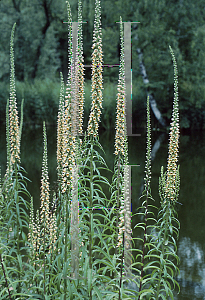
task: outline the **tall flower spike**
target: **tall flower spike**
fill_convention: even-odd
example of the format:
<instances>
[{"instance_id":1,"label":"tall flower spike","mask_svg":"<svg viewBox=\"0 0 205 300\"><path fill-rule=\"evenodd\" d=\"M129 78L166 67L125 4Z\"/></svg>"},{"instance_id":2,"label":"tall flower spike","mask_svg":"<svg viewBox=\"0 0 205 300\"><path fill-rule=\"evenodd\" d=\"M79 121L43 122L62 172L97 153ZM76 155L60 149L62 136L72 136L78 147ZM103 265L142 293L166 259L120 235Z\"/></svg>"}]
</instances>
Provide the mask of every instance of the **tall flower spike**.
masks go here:
<instances>
[{"instance_id":1,"label":"tall flower spike","mask_svg":"<svg viewBox=\"0 0 205 300\"><path fill-rule=\"evenodd\" d=\"M11 70L10 73L10 90L9 115L10 143L10 157L11 171L12 171L15 164L16 163L20 164L20 144L19 125L17 106L16 99L15 78L15 74L14 57L14 52L13 48L14 42L14 32L16 25L16 23L14 23L11 34L10 51Z\"/></svg>"},{"instance_id":2,"label":"tall flower spike","mask_svg":"<svg viewBox=\"0 0 205 300\"><path fill-rule=\"evenodd\" d=\"M169 46L172 57L174 68L174 94L173 109L171 123L170 133L169 146L169 150L167 168L166 189L166 198L171 200L172 201L176 200L176 195L178 194L176 190L178 187L178 167L177 167L179 143L179 122L178 101L178 83L177 66L174 54L172 49L171 46Z\"/></svg>"},{"instance_id":3,"label":"tall flower spike","mask_svg":"<svg viewBox=\"0 0 205 300\"><path fill-rule=\"evenodd\" d=\"M120 27L121 45L120 66L119 77L118 82L118 86L117 91L118 89L117 98L117 110L116 114L117 114L116 121L116 125L115 146L115 155L119 155L117 154L120 153L124 156L125 154L124 150L125 136L125 126L126 122L125 111L125 93L126 95L125 88L125 76L124 47L123 28L121 15L120 18Z\"/></svg>"},{"instance_id":4,"label":"tall flower spike","mask_svg":"<svg viewBox=\"0 0 205 300\"><path fill-rule=\"evenodd\" d=\"M91 110L88 123L88 136L93 135L95 138L98 134L98 130L101 112L102 106L102 102L103 98L102 93L103 86L102 85L103 82L102 71L103 60L101 30L101 17L100 4L100 0L96 0L95 3L95 17L93 37L93 43L92 47L93 51L92 56L92 75L91 79L92 83L91 93L92 103Z\"/></svg>"},{"instance_id":5,"label":"tall flower spike","mask_svg":"<svg viewBox=\"0 0 205 300\"><path fill-rule=\"evenodd\" d=\"M9 99L7 100L6 113L6 132L7 148L7 166L6 175L8 175L9 169L10 160L11 154L10 145L10 141L9 126Z\"/></svg>"},{"instance_id":6,"label":"tall flower spike","mask_svg":"<svg viewBox=\"0 0 205 300\"><path fill-rule=\"evenodd\" d=\"M118 248L122 244L123 240L123 232L125 232L125 227L127 227L127 232L129 231L128 226L129 228L129 212L128 203L129 201L127 193L128 183L128 171L127 167L128 163L127 144L126 120L125 111L126 102L125 95L125 77L124 54L124 45L123 30L122 19L120 15L120 27L121 45L120 68L119 73L118 88L117 101L116 124L115 147L115 155L118 156L115 161L118 160L118 164L122 163L124 165L117 170L122 170L124 173L123 178L124 180L120 198L120 219L118 239ZM125 225L125 217L127 217L127 222ZM119 171L118 172L118 179L120 176Z\"/></svg>"},{"instance_id":7,"label":"tall flower spike","mask_svg":"<svg viewBox=\"0 0 205 300\"><path fill-rule=\"evenodd\" d=\"M59 108L57 122L57 169L58 185L59 189L61 188L62 184L62 179L63 161L63 138L64 120L64 87L63 76L62 72L60 72L61 80L61 86L60 95Z\"/></svg>"},{"instance_id":8,"label":"tall flower spike","mask_svg":"<svg viewBox=\"0 0 205 300\"><path fill-rule=\"evenodd\" d=\"M150 114L149 99L149 95L147 98L147 147L146 156L145 173L145 188L147 196L149 196L148 195L150 188L151 170L151 136L150 131L151 133L150 124Z\"/></svg>"},{"instance_id":9,"label":"tall flower spike","mask_svg":"<svg viewBox=\"0 0 205 300\"><path fill-rule=\"evenodd\" d=\"M83 133L83 117L84 97L84 67L83 48L82 29L82 4L81 0L79 0L78 5L78 47L79 59L78 64L79 62L78 78L79 92L78 90L79 116L79 134L82 135Z\"/></svg>"},{"instance_id":10,"label":"tall flower spike","mask_svg":"<svg viewBox=\"0 0 205 300\"><path fill-rule=\"evenodd\" d=\"M46 131L45 122L43 122L43 127L44 147L43 156L42 171L41 188L40 201L41 199L40 214L40 219L42 234L42 239L44 236L44 231L45 233L45 238L47 239L46 235L50 236L49 235L49 218L50 220L49 213L49 200L50 196L49 183L48 171L47 154L47 142Z\"/></svg>"},{"instance_id":11,"label":"tall flower spike","mask_svg":"<svg viewBox=\"0 0 205 300\"><path fill-rule=\"evenodd\" d=\"M9 115L9 99L7 100L6 113L6 132L7 150L7 165L6 172L4 178L4 184L2 188L2 190L5 189L5 200L7 201L9 197L8 198L8 194L9 186L12 185L11 180L8 183L7 181L11 174L12 169L11 168L11 158L10 135L9 122L10 124Z\"/></svg>"},{"instance_id":12,"label":"tall flower spike","mask_svg":"<svg viewBox=\"0 0 205 300\"><path fill-rule=\"evenodd\" d=\"M78 54L78 40L76 40L76 52L74 52L73 57L73 61L71 67L71 121L72 125L71 130L72 137L76 137L78 133L79 117L78 113L79 109L78 96L78 70L79 68L78 63L79 59ZM75 45L74 43L73 47L73 49Z\"/></svg>"},{"instance_id":13,"label":"tall flower spike","mask_svg":"<svg viewBox=\"0 0 205 300\"><path fill-rule=\"evenodd\" d=\"M74 165L74 155L73 155L75 151L75 139L74 135L72 138L72 129L71 114L72 110L71 103L71 85L72 77L71 79L72 57L72 20L70 6L69 2L67 2L68 18L68 77L66 87L65 103L64 112L64 129L63 152L63 172L62 174L63 178L62 189L62 193L65 193L71 185L71 177L72 177L71 173L72 167L71 165Z\"/></svg>"},{"instance_id":14,"label":"tall flower spike","mask_svg":"<svg viewBox=\"0 0 205 300\"><path fill-rule=\"evenodd\" d=\"M72 47L76 46L76 50L75 57L73 57L72 74L71 73L72 81L71 96L72 102L71 100L72 112L72 136L77 136L80 132L82 135L82 127L83 119L82 121L83 107L83 97L84 99L83 92L83 84L84 80L83 73L83 63L82 65L83 60L82 53L83 53L82 46L82 12L81 3L79 0L78 7L78 36L77 41L75 38L74 41L77 44Z\"/></svg>"}]
</instances>

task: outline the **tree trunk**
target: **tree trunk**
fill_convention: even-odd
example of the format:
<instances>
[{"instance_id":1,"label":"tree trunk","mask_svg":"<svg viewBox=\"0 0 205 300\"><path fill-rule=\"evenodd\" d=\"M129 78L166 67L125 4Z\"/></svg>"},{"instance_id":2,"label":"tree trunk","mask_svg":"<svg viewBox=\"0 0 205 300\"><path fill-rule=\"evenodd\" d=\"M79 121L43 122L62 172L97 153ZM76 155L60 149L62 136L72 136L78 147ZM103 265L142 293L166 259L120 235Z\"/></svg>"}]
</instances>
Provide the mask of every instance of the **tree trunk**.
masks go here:
<instances>
[{"instance_id":1,"label":"tree trunk","mask_svg":"<svg viewBox=\"0 0 205 300\"><path fill-rule=\"evenodd\" d=\"M167 126L166 125L166 123L159 110L157 106L156 100L155 100L153 95L150 93L148 87L147 90L147 96L149 96L149 100L151 108L156 118L163 127ZM136 50L138 54L139 60L140 70L143 80L144 84L149 84L148 76L147 75L145 66L143 60L143 54L140 48L136 48L138 49ZM138 40L138 35L136 34L137 35L133 38L136 40ZM135 28L136 29L137 29L136 25Z\"/></svg>"}]
</instances>

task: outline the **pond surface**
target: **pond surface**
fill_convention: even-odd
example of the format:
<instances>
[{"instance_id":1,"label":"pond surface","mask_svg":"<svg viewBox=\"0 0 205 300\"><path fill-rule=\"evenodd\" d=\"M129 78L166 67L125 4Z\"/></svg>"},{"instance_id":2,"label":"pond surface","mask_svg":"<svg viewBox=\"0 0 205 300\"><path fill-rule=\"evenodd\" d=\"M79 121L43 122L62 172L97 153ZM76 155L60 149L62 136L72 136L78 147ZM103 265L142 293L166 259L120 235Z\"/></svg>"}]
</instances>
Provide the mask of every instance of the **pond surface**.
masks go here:
<instances>
[{"instance_id":1,"label":"pond surface","mask_svg":"<svg viewBox=\"0 0 205 300\"><path fill-rule=\"evenodd\" d=\"M205 229L205 162L204 156L205 152L205 133L196 132L191 135L181 135L180 140L180 149L179 158L181 185L179 201L182 204L177 204L176 208L181 227L178 244L178 255L180 259L180 273L178 280L181 287L181 291L179 295L175 295L175 299L182 300L205 299L205 241L204 237ZM42 164L43 148L43 132L42 127L32 128L24 126L22 135L21 154L21 159L22 165L28 173L27 176L32 182L28 184L28 189L33 197L35 209L39 208L40 202L40 184ZM143 184L146 143L146 132L134 132L141 133L141 137L129 137L129 164L141 166L132 167L132 210L134 214L139 204L139 198ZM154 146L153 152L152 171L152 179L151 184L153 197L159 204L158 187L158 180L160 173L161 166L166 167L167 160L168 138L168 134L161 135L161 133L156 132L152 132L152 146ZM50 187L52 191L55 188L56 174L56 127L47 127L48 143L48 156ZM114 154L114 130L100 133L100 142L103 147L106 154L105 159L110 170L113 170ZM0 139L0 162L2 177L5 173L6 163L6 149L5 126L1 124ZM102 173L103 176L107 175L110 181L112 174Z\"/></svg>"}]
</instances>

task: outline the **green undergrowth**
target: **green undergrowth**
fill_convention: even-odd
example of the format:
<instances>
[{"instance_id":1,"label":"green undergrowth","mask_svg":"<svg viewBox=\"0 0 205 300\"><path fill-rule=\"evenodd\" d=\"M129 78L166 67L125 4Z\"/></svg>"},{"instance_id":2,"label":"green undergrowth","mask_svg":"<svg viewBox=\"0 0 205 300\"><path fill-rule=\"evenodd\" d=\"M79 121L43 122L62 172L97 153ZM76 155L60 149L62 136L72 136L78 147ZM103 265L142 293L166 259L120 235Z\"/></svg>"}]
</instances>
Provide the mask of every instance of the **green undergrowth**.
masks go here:
<instances>
[{"instance_id":1,"label":"green undergrowth","mask_svg":"<svg viewBox=\"0 0 205 300\"><path fill-rule=\"evenodd\" d=\"M24 124L39 125L45 120L47 124L56 125L56 119L58 108L58 103L60 83L59 81L54 82L50 79L44 80L37 79L32 82L26 82L16 81L16 91L17 99L24 99ZM117 91L117 84L110 82L106 82L104 85L104 102L103 109L104 113L101 120L101 128L105 130L110 130L114 128L115 124L115 109L116 105L115 102ZM142 95L138 95L137 82L133 81L133 127L146 127L146 116L145 112L146 106L146 102L141 100ZM2 92L0 96L0 120L3 124L5 121L5 107L9 94L9 85L5 85L4 83L0 83L0 89ZM91 80L85 80L85 96L84 119L86 124L88 120L90 108L90 92ZM20 111L21 103L20 100L17 104Z\"/></svg>"}]
</instances>

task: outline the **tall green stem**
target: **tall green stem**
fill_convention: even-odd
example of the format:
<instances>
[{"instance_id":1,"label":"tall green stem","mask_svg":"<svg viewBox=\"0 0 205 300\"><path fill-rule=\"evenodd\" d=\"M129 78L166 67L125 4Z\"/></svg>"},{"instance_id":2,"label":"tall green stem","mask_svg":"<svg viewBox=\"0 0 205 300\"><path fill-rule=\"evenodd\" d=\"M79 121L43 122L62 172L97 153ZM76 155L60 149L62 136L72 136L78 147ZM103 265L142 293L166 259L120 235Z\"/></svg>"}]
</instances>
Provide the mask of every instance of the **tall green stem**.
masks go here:
<instances>
[{"instance_id":1,"label":"tall green stem","mask_svg":"<svg viewBox=\"0 0 205 300\"><path fill-rule=\"evenodd\" d=\"M119 217L119 211L120 207L119 198L120 193L119 188L119 183L120 169L120 165L119 152L118 155L118 173L117 188L117 212L116 227L118 231ZM116 241L115 254L117 254L117 250L118 238L118 232L115 233L117 233L116 236Z\"/></svg>"},{"instance_id":2,"label":"tall green stem","mask_svg":"<svg viewBox=\"0 0 205 300\"><path fill-rule=\"evenodd\" d=\"M92 225L93 219L93 136L91 136L91 152L90 169L90 199L89 216L89 253L89 266L91 277L91 284L90 295L90 300L92 300L92 260L93 262L92 258L93 240L93 223Z\"/></svg>"},{"instance_id":3,"label":"tall green stem","mask_svg":"<svg viewBox=\"0 0 205 300\"><path fill-rule=\"evenodd\" d=\"M46 227L45 220L45 210L44 213L44 300L45 298L46 291L45 286L45 225Z\"/></svg>"},{"instance_id":4,"label":"tall green stem","mask_svg":"<svg viewBox=\"0 0 205 300\"><path fill-rule=\"evenodd\" d=\"M19 219L20 217L19 212L20 214L19 204L18 187L18 178L17 169L17 165L15 162L15 181L16 179L14 194L14 200L16 204L16 211L17 221L16 219L17 227L17 238L16 236L17 242L17 255L20 255L20 251L19 238L20 240L19 233ZM20 294L20 266L18 262L18 276L19 282L17 290Z\"/></svg>"},{"instance_id":5,"label":"tall green stem","mask_svg":"<svg viewBox=\"0 0 205 300\"><path fill-rule=\"evenodd\" d=\"M67 286L67 277L66 279L67 271L66 273L67 267L67 255L68 239L68 195L66 195L66 199L65 203L66 207L65 226L65 244L64 259L64 263L65 261L64 266L64 300L66 300Z\"/></svg>"},{"instance_id":6,"label":"tall green stem","mask_svg":"<svg viewBox=\"0 0 205 300\"><path fill-rule=\"evenodd\" d=\"M145 224L144 237L143 248L142 261L142 265L140 279L140 283L139 292L141 291L142 287L143 274L144 264L145 249L146 245L145 246L146 241L147 231L147 222L148 206L148 190L147 188L146 203L146 208L145 212L146 210L145 217ZM139 295L138 300L140 300L140 296Z\"/></svg>"},{"instance_id":7,"label":"tall green stem","mask_svg":"<svg viewBox=\"0 0 205 300\"><path fill-rule=\"evenodd\" d=\"M143 248L141 261L142 265L140 279L140 283L139 292L141 291L142 287L143 274L144 266L145 249L146 247L147 233L148 205L148 201L150 188L151 170L151 131L150 116L149 99L149 95L147 98L147 146L146 155L145 174L146 174L145 181L145 195L146 197L145 216L144 235ZM140 296L139 294L138 300L140 300Z\"/></svg>"},{"instance_id":8,"label":"tall green stem","mask_svg":"<svg viewBox=\"0 0 205 300\"><path fill-rule=\"evenodd\" d=\"M121 296L120 292L121 290L122 283L123 267L124 253L124 232L123 235L123 243L122 256L121 263L120 274L120 278L119 293L119 298L118 299L120 300Z\"/></svg>"},{"instance_id":9,"label":"tall green stem","mask_svg":"<svg viewBox=\"0 0 205 300\"><path fill-rule=\"evenodd\" d=\"M161 260L160 267L160 271L158 285L157 289L156 300L158 300L161 283L161 280L162 276L164 263L162 263L164 259L164 255L165 247L166 237L168 225L168 219L169 211L169 207L167 204L166 210L165 225L163 241L162 246L161 255L160 255L162 262Z\"/></svg>"}]
</instances>

